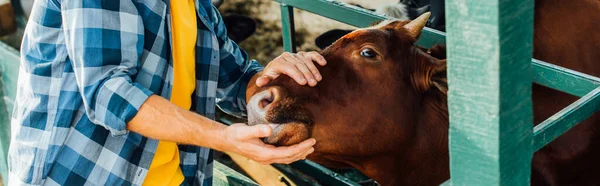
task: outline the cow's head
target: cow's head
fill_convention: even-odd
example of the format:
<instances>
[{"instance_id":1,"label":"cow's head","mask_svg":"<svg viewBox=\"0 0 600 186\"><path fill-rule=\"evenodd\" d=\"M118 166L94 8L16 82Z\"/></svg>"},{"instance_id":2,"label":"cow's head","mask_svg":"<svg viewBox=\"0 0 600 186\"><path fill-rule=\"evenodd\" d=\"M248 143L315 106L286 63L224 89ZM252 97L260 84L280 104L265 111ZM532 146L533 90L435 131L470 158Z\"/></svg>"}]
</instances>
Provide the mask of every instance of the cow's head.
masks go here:
<instances>
[{"instance_id":1,"label":"cow's head","mask_svg":"<svg viewBox=\"0 0 600 186\"><path fill-rule=\"evenodd\" d=\"M356 157L364 158L393 152L406 152L418 144L416 135L424 135L420 129L426 120L435 120L438 116L425 114L427 109L445 109L445 61L438 60L414 44L425 24L429 14L425 14L412 21L398 21L386 22L374 27L352 31L321 52L328 62L326 66L318 67L324 79L314 87L299 85L289 77L280 77L263 87L250 86L247 95L250 125L262 123L273 124L274 131L272 135L264 140L268 143L278 145L288 145L298 143L310 137L317 139L315 150L308 158L329 166L355 166L349 159Z\"/></svg>"}]
</instances>

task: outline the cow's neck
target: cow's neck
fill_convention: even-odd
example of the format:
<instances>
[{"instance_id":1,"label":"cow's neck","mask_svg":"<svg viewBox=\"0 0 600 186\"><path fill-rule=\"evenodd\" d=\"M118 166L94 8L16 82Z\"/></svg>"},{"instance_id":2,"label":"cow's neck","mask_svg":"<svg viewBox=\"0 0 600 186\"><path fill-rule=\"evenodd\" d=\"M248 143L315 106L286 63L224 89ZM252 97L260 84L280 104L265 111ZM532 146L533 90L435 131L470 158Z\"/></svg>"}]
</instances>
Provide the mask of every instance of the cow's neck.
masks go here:
<instances>
[{"instance_id":1,"label":"cow's neck","mask_svg":"<svg viewBox=\"0 0 600 186\"><path fill-rule=\"evenodd\" d=\"M363 161L355 162L353 166L357 168L366 175L375 180L383 186L394 185L438 185L449 178L448 137L448 117L446 99L446 95L436 94L424 99L423 112L416 112L423 115L419 117L423 119L417 125L414 145L408 151L388 153L367 158Z\"/></svg>"}]
</instances>

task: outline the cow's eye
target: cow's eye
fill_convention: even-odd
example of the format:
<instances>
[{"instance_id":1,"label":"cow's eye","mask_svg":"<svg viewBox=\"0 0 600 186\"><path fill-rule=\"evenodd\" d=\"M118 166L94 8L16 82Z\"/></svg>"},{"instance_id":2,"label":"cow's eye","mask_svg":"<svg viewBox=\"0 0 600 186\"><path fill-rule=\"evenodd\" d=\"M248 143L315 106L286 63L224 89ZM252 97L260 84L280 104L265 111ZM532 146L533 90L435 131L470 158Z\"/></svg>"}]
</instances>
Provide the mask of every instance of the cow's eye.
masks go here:
<instances>
[{"instance_id":1,"label":"cow's eye","mask_svg":"<svg viewBox=\"0 0 600 186\"><path fill-rule=\"evenodd\" d=\"M375 58L377 55L377 53L373 50L369 48L367 48L363 49L360 53L361 56L368 58Z\"/></svg>"}]
</instances>

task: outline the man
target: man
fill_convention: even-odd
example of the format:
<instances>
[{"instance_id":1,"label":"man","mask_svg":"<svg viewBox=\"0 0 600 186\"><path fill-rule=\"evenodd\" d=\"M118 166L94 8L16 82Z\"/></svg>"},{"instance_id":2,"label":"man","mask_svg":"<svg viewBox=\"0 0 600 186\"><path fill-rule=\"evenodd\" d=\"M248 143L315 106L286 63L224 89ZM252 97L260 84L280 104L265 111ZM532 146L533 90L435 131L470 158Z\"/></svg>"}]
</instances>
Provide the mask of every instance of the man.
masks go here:
<instances>
[{"instance_id":1,"label":"man","mask_svg":"<svg viewBox=\"0 0 600 186\"><path fill-rule=\"evenodd\" d=\"M289 163L304 158L313 151L314 139L309 139L299 144L287 147L276 147L264 144L259 138L269 136L273 130L266 125L248 126L244 124L223 125L214 121L215 104L228 113L245 116L245 90L250 79L255 78L259 87L282 74L288 75L301 84L315 85L322 79L314 63L325 65L325 59L315 52L293 54L285 53L271 62L264 69L254 61L249 60L247 54L228 38L220 15L208 0L37 0L34 6L23 41L18 90L12 122L13 136L9 153L9 185L210 185L212 173L212 149L237 153L263 163Z\"/></svg>"}]
</instances>

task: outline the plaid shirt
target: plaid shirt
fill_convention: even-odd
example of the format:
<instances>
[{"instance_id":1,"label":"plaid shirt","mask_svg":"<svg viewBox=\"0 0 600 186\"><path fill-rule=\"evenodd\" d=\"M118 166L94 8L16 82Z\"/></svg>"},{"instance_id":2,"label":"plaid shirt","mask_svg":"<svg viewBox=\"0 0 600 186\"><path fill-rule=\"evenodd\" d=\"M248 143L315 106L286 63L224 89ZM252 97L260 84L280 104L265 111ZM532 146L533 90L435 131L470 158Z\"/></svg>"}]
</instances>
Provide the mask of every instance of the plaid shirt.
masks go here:
<instances>
[{"instance_id":1,"label":"plaid shirt","mask_svg":"<svg viewBox=\"0 0 600 186\"><path fill-rule=\"evenodd\" d=\"M17 95L12 118L12 137L8 160L9 164L9 185L142 185L157 145L157 141L126 130L126 125L136 114L139 108L152 93L170 99L173 76L173 65L170 53L170 10L168 0L36 0L23 40ZM192 99L192 110L209 118L214 118L215 104L228 113L245 117L245 89L250 78L263 68L256 62L248 60L248 55L227 37L225 26L218 12L211 4L210 0L197 0L198 37L196 48L196 90ZM193 146L180 145L181 167L185 178L184 185L210 185L212 176L212 153L210 149Z\"/></svg>"}]
</instances>

